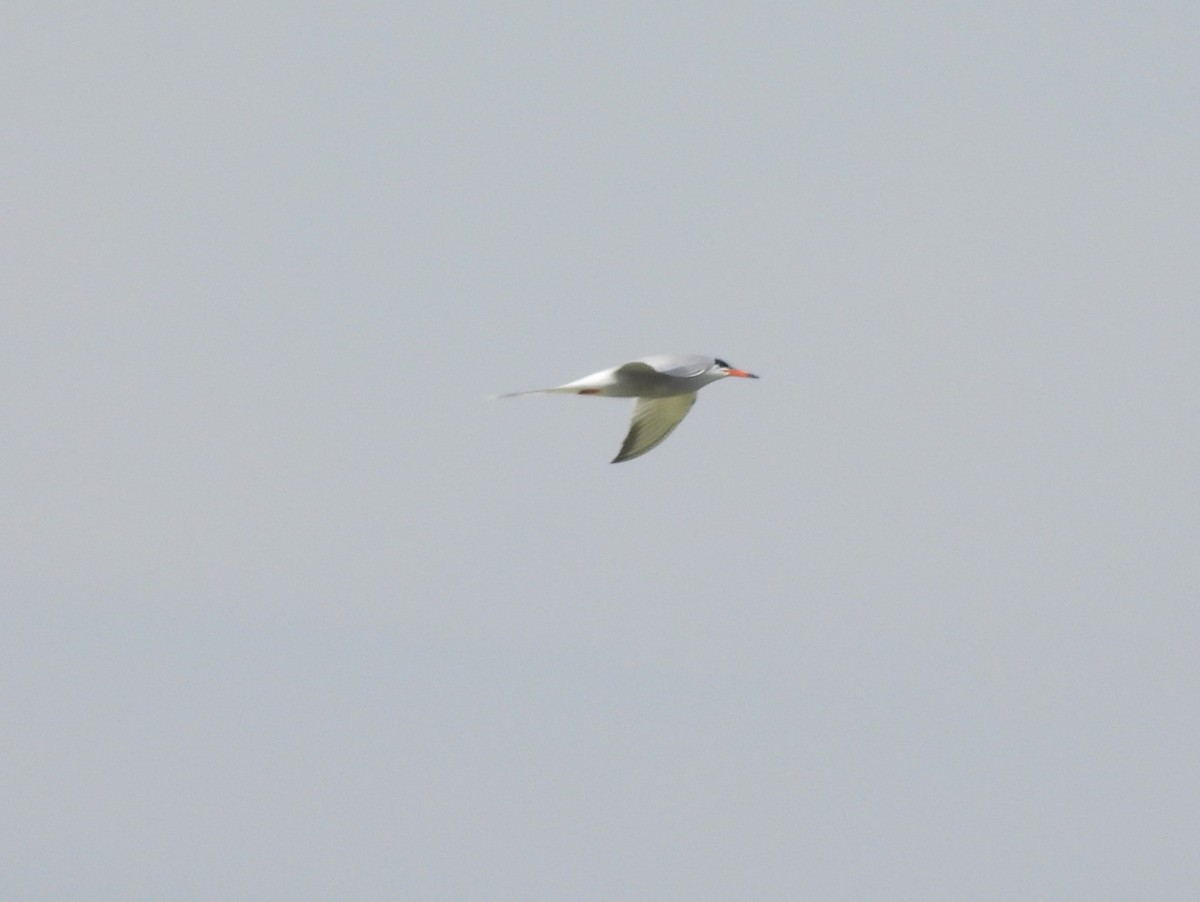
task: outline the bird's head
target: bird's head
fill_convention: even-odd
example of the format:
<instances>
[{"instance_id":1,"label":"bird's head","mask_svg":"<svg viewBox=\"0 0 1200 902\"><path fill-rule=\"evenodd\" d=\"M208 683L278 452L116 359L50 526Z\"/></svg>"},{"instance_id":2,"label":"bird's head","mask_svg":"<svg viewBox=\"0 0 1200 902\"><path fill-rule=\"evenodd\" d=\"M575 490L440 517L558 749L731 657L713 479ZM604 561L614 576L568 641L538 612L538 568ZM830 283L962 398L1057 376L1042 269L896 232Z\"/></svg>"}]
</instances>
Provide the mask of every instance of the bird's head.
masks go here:
<instances>
[{"instance_id":1,"label":"bird's head","mask_svg":"<svg viewBox=\"0 0 1200 902\"><path fill-rule=\"evenodd\" d=\"M732 367L722 359L716 358L713 365L713 370L721 377L737 377L757 379L758 376L749 372Z\"/></svg>"}]
</instances>

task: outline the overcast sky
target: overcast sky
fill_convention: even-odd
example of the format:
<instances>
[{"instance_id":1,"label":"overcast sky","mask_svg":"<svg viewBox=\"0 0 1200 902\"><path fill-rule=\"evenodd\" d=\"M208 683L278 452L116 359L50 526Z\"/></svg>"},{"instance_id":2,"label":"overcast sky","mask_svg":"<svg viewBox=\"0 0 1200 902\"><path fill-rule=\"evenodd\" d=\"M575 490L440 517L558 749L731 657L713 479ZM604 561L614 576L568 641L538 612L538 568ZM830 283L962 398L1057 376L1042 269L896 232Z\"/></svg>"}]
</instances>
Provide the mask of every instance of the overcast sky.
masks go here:
<instances>
[{"instance_id":1,"label":"overcast sky","mask_svg":"<svg viewBox=\"0 0 1200 902\"><path fill-rule=\"evenodd\" d=\"M821 4L90 3L20 3L3 16L0 391L5 439L0 450L0 897L27 900L1195 900L1200 880L1200 8L1191 3ZM713 354L763 377L712 385L670 440L644 458L614 466L631 402L562 396L493 400L659 352Z\"/></svg>"}]
</instances>

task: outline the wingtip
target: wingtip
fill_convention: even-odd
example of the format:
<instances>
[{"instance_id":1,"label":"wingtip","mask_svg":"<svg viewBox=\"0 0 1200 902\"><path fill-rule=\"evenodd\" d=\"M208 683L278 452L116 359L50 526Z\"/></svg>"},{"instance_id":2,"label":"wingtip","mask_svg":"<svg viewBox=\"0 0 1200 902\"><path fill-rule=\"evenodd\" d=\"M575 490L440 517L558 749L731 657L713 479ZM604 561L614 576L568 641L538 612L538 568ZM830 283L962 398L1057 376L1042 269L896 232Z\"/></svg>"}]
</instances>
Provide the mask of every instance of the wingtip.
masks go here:
<instances>
[{"instance_id":1,"label":"wingtip","mask_svg":"<svg viewBox=\"0 0 1200 902\"><path fill-rule=\"evenodd\" d=\"M628 457L625 453L625 448L624 445L618 453L613 459L609 461L610 464L614 464L626 461Z\"/></svg>"}]
</instances>

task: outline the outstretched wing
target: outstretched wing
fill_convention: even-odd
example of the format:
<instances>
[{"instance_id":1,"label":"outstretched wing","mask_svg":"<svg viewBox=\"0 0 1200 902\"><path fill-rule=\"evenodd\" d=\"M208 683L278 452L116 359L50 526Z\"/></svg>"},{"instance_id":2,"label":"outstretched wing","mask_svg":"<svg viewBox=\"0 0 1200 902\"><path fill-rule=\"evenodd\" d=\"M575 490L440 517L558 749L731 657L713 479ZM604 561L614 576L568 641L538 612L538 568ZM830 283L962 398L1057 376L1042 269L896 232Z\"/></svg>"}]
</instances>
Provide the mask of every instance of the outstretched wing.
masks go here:
<instances>
[{"instance_id":1,"label":"outstretched wing","mask_svg":"<svg viewBox=\"0 0 1200 902\"><path fill-rule=\"evenodd\" d=\"M662 375L684 378L698 376L710 369L714 363L714 359L700 355L660 355L643 358L638 362L647 365Z\"/></svg>"},{"instance_id":2,"label":"outstretched wing","mask_svg":"<svg viewBox=\"0 0 1200 902\"><path fill-rule=\"evenodd\" d=\"M687 414L696 400L697 394L693 392L661 398L639 398L635 406L630 428L618 455L614 458L613 463L621 462L635 458L648 452L664 441Z\"/></svg>"}]
</instances>

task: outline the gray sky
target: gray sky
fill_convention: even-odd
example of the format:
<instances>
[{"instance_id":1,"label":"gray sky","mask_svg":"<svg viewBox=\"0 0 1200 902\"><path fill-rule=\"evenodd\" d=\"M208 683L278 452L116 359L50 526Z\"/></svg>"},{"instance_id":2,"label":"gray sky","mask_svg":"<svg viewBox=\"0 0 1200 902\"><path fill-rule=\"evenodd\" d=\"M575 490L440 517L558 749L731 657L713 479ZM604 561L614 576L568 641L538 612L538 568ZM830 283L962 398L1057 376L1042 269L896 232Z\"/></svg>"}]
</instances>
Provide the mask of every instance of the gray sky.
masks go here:
<instances>
[{"instance_id":1,"label":"gray sky","mask_svg":"<svg viewBox=\"0 0 1200 902\"><path fill-rule=\"evenodd\" d=\"M33 900L1194 899L1200 880L1200 477L1200 179L1200 12L1194 4L596 4L106 4L20 3L3 26L2 454L0 897ZM764 378L713 385L672 439L643 459L613 467L630 403L558 396L495 402L489 395L561 382L652 352L715 354Z\"/></svg>"}]
</instances>

